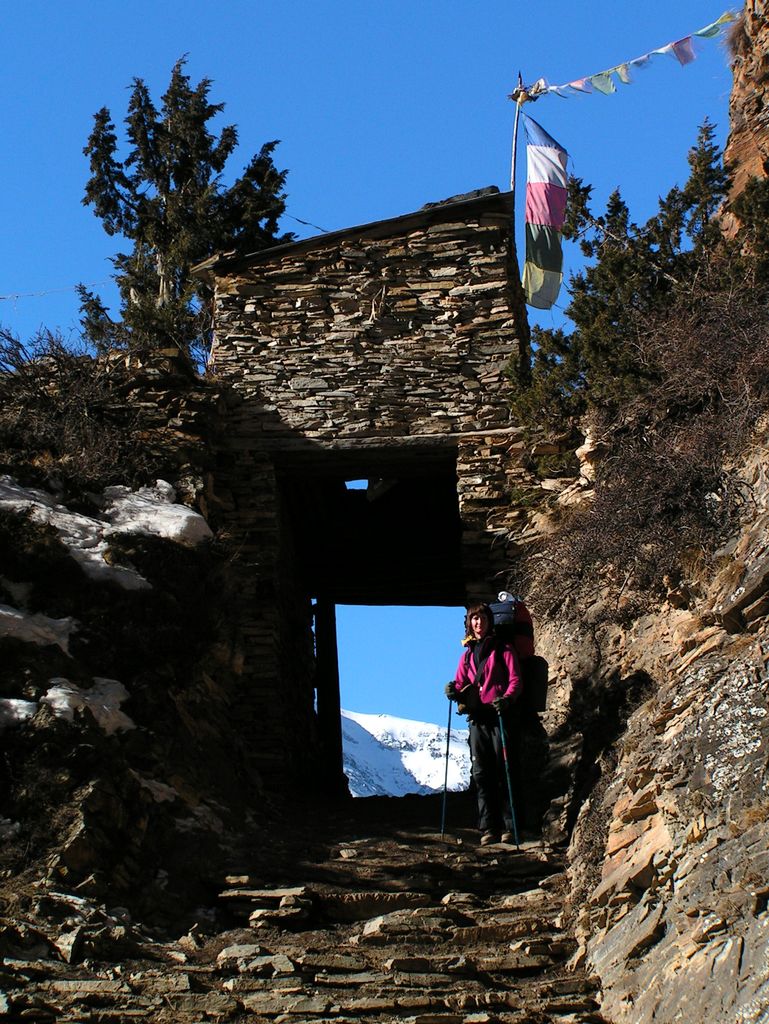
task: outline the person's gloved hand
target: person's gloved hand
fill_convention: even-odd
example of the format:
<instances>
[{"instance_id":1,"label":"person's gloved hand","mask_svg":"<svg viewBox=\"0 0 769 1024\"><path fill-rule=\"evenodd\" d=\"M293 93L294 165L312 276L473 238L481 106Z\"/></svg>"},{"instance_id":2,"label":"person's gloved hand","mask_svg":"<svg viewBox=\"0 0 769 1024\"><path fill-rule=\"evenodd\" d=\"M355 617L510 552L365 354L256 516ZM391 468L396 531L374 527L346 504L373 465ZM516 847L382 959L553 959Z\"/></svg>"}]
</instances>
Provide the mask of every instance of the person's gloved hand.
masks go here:
<instances>
[{"instance_id":1,"label":"person's gloved hand","mask_svg":"<svg viewBox=\"0 0 769 1024\"><path fill-rule=\"evenodd\" d=\"M450 700L459 700L459 694L455 687L454 681L450 681L452 682L447 683L444 690L446 697Z\"/></svg>"},{"instance_id":2,"label":"person's gloved hand","mask_svg":"<svg viewBox=\"0 0 769 1024\"><path fill-rule=\"evenodd\" d=\"M492 703L498 714L502 714L511 708L514 702L514 698L510 695L504 695L493 700Z\"/></svg>"}]
</instances>

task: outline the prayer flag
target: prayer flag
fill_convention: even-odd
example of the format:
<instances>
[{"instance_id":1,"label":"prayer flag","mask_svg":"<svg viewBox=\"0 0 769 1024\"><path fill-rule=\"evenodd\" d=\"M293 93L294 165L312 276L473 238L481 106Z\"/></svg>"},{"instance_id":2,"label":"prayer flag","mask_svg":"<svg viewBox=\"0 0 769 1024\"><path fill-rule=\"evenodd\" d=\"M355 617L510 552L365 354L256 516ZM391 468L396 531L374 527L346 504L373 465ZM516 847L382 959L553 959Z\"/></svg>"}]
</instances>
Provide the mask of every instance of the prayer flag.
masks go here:
<instances>
[{"instance_id":1,"label":"prayer flag","mask_svg":"<svg viewBox=\"0 0 769 1024\"><path fill-rule=\"evenodd\" d=\"M677 41L672 44L674 55L682 66L692 62L697 58L693 48L693 41L691 36L689 36Z\"/></svg>"},{"instance_id":2,"label":"prayer flag","mask_svg":"<svg viewBox=\"0 0 769 1024\"><path fill-rule=\"evenodd\" d=\"M695 32L693 35L704 38L711 38L718 35L724 25L735 20L736 16L733 12L725 12L719 19L706 27Z\"/></svg>"},{"instance_id":3,"label":"prayer flag","mask_svg":"<svg viewBox=\"0 0 769 1024\"><path fill-rule=\"evenodd\" d=\"M594 89L601 93L608 95L616 92L616 87L612 78L611 71L606 71L590 77L590 81Z\"/></svg>"},{"instance_id":4,"label":"prayer flag","mask_svg":"<svg viewBox=\"0 0 769 1024\"><path fill-rule=\"evenodd\" d=\"M527 115L523 115L527 139L527 178L525 220L526 255L523 276L523 286L527 305L548 310L556 301L563 277L561 239L566 207L568 154L541 126Z\"/></svg>"}]
</instances>

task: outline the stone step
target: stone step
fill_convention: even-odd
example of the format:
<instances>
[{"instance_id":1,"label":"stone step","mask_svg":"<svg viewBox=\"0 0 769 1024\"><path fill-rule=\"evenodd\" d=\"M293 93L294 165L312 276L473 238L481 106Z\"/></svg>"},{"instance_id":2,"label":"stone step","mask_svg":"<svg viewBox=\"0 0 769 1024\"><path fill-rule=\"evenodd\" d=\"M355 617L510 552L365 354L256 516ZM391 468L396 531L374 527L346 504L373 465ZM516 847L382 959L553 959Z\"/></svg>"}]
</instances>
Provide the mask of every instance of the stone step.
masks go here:
<instances>
[{"instance_id":1,"label":"stone step","mask_svg":"<svg viewBox=\"0 0 769 1024\"><path fill-rule=\"evenodd\" d=\"M322 1019L367 1021L380 1020L460 1020L507 1019L510 1011L527 1013L529 1020L537 1018L549 1020L567 1015L594 1014L599 1009L596 1000L585 994L566 995L559 997L538 997L535 993L500 990L481 992L459 992L444 998L419 990L407 990L389 994L361 994L336 1001L329 996L316 994L287 996L278 1001L266 994L250 994L238 999L239 1006L247 1012L280 1023L298 1024L302 1021L312 1021L316 1024ZM174 999L173 1009L186 1013L191 1004L184 1006ZM215 1012L214 1002L198 1004L206 1012Z\"/></svg>"},{"instance_id":2,"label":"stone step","mask_svg":"<svg viewBox=\"0 0 769 1024\"><path fill-rule=\"evenodd\" d=\"M274 925L294 928L306 922L349 923L364 921L400 909L429 907L431 900L426 894L409 891L394 892L377 890L369 891L318 891L305 886L294 890L282 889L275 890L236 888L221 891L218 898L224 902L232 912L247 915L250 925L258 928L264 925Z\"/></svg>"},{"instance_id":3,"label":"stone step","mask_svg":"<svg viewBox=\"0 0 769 1024\"><path fill-rule=\"evenodd\" d=\"M564 966L575 947L573 939L560 928L565 877L553 871L563 866L532 851L478 847L474 832L460 842L417 831L382 833L377 820L377 836L341 833L323 860L295 870L292 857L268 861L264 877L247 870L221 877L216 920L208 936L202 926L177 941L157 942L137 931L130 962L114 943L105 955L71 963L53 938L46 949L22 952L29 959L4 962L0 971L0 1020L61 1024L118 1024L122 1021L155 1024L201 1024L205 1021L251 1021L255 1024L388 1024L395 1020L409 1024L586 1024L599 1021L595 980Z\"/></svg>"},{"instance_id":4,"label":"stone step","mask_svg":"<svg viewBox=\"0 0 769 1024\"><path fill-rule=\"evenodd\" d=\"M535 1011L553 1018L587 1019L578 1015L597 1013L594 978L563 978L543 984L535 983L492 988L460 977L452 989L445 988L446 976L418 976L394 973L389 990L375 984L382 979L374 976L348 976L356 991L331 992L316 988L270 986L250 990L250 986L229 991L183 992L172 986L156 1001L130 993L122 983L105 983L107 979L72 979L73 985L58 984L55 998L37 1012L30 1002L13 1008L27 1020L87 1021L171 1019L178 1023L206 1018L223 1019L244 1012L279 1022L319 1021L325 1018L359 1020L413 1019L417 1021L505 1019L510 1011ZM161 1008L165 1008L170 1015L157 1016ZM484 1019L483 1013L496 1015Z\"/></svg>"}]
</instances>

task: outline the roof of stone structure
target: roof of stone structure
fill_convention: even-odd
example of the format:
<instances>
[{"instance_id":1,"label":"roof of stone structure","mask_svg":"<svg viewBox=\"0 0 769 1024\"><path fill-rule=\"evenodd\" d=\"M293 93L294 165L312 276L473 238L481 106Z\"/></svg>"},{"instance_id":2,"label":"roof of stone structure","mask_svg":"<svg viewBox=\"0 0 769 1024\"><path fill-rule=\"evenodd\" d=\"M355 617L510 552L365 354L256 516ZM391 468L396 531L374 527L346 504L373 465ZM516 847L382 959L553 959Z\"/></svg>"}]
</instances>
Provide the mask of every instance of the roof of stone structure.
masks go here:
<instances>
[{"instance_id":1,"label":"roof of stone structure","mask_svg":"<svg viewBox=\"0 0 769 1024\"><path fill-rule=\"evenodd\" d=\"M209 274L225 275L254 264L279 259L284 255L325 248L344 240L386 238L466 216L482 213L512 216L513 206L513 192L500 192L496 185L428 204L416 211L396 217L354 226L267 248L251 254L240 256L217 254L198 264L191 271L203 277Z\"/></svg>"}]
</instances>

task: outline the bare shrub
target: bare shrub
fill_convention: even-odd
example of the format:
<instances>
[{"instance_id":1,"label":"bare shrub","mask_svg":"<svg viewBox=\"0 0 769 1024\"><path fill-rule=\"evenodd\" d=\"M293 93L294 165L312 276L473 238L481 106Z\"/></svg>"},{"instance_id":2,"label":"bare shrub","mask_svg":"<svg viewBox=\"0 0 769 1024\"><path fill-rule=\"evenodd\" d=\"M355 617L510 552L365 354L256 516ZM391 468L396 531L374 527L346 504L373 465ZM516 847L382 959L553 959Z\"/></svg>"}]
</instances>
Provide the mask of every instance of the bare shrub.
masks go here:
<instances>
[{"instance_id":1,"label":"bare shrub","mask_svg":"<svg viewBox=\"0 0 769 1024\"><path fill-rule=\"evenodd\" d=\"M736 528L749 498L733 467L747 446L757 421L769 406L769 326L765 299L750 288L715 290L719 268L710 266L664 318L649 324L636 341L639 360L650 369L654 382L645 393L618 410L596 409L592 416L592 431L608 442L609 453L599 468L593 502L566 513L556 534L545 542L531 584L547 604L558 604L567 596L601 589L611 595L604 614L615 619L634 614L649 596L660 597L673 585L696 591L699 580L711 570L713 552Z\"/></svg>"},{"instance_id":2,"label":"bare shrub","mask_svg":"<svg viewBox=\"0 0 769 1024\"><path fill-rule=\"evenodd\" d=\"M726 30L724 38L727 51L733 57L745 57L751 48L751 40L747 30L745 12L743 9L738 15L736 19L730 23Z\"/></svg>"},{"instance_id":3,"label":"bare shrub","mask_svg":"<svg viewBox=\"0 0 769 1024\"><path fill-rule=\"evenodd\" d=\"M84 351L74 351L57 335L43 330L27 345L7 330L0 332L0 469L12 473L20 470L46 481L76 487L99 487L117 477L128 480L146 473L149 467L140 442L138 414L130 404L123 401L107 360L93 358Z\"/></svg>"}]
</instances>

